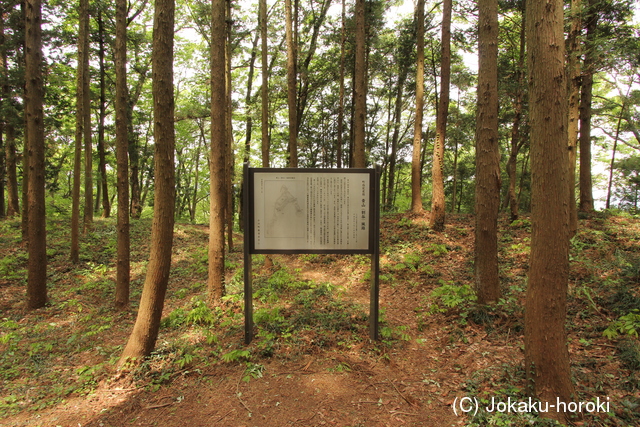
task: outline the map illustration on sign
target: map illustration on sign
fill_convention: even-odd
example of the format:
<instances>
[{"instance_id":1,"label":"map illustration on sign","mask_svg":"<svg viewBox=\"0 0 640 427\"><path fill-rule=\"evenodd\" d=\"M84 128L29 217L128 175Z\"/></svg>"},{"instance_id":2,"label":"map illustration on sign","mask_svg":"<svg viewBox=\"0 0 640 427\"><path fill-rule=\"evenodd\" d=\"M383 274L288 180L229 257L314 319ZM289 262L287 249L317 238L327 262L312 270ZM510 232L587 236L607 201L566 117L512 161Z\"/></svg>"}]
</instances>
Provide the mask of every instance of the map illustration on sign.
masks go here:
<instances>
[{"instance_id":1,"label":"map illustration on sign","mask_svg":"<svg viewBox=\"0 0 640 427\"><path fill-rule=\"evenodd\" d=\"M370 249L371 191L371 173L362 171L334 172L317 171L257 170L252 174L254 217L254 249L258 251L264 250L323 251L341 250L346 251L366 251Z\"/></svg>"},{"instance_id":2,"label":"map illustration on sign","mask_svg":"<svg viewBox=\"0 0 640 427\"><path fill-rule=\"evenodd\" d=\"M304 197L299 202L298 198L299 192L297 182L285 183L281 181L269 180L265 180L265 217L267 221L265 228L265 236L271 238L296 238L305 236L305 223L306 219L304 210L301 204Z\"/></svg>"}]
</instances>

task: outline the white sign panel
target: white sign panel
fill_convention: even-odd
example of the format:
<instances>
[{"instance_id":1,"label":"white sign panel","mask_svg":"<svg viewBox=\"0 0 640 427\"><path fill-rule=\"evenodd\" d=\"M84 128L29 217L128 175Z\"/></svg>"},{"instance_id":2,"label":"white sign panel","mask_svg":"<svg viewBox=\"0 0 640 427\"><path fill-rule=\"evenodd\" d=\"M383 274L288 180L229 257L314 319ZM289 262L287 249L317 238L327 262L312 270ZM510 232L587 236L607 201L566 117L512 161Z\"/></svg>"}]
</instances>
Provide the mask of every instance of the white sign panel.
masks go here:
<instances>
[{"instance_id":1,"label":"white sign panel","mask_svg":"<svg viewBox=\"0 0 640 427\"><path fill-rule=\"evenodd\" d=\"M254 220L254 247L256 251L269 250L368 250L370 239L370 194L371 174L355 172L350 173L294 172L257 172L253 174Z\"/></svg>"}]
</instances>

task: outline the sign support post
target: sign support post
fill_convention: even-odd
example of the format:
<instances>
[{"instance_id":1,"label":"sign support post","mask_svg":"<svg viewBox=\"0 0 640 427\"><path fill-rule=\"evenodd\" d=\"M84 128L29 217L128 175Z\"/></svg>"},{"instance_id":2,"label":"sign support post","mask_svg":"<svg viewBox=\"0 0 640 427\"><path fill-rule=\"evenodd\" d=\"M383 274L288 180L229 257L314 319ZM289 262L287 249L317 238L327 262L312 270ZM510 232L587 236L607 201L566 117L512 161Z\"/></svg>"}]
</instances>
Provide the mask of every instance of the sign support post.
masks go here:
<instances>
[{"instance_id":1,"label":"sign support post","mask_svg":"<svg viewBox=\"0 0 640 427\"><path fill-rule=\"evenodd\" d=\"M371 201L373 205L372 213L374 217L373 222L374 226L372 232L374 233L372 245L373 244L371 259L371 275L370 304L369 327L369 335L372 340L378 340L379 336L379 279L380 265L379 261L380 257L380 233L379 229L380 215L380 202L379 198L380 190L380 167L378 164L375 169L374 190L373 189L374 196Z\"/></svg>"},{"instance_id":2,"label":"sign support post","mask_svg":"<svg viewBox=\"0 0 640 427\"><path fill-rule=\"evenodd\" d=\"M250 344L253 336L253 303L252 280L252 257L250 249L250 244L253 240L253 230L251 226L253 219L248 217L253 214L252 209L250 209L249 172L248 174L249 167L247 162L243 167L243 181L244 185L243 198L243 218L244 240L244 290L245 332L245 344Z\"/></svg>"}]
</instances>

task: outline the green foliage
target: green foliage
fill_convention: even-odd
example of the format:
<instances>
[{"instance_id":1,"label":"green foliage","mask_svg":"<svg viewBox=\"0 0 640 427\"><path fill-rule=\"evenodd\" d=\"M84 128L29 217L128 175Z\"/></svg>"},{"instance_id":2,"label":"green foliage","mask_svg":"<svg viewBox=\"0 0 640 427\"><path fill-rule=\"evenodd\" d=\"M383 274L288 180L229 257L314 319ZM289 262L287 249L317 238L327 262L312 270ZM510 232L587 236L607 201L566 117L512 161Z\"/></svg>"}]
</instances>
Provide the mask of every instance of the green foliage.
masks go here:
<instances>
[{"instance_id":1,"label":"green foliage","mask_svg":"<svg viewBox=\"0 0 640 427\"><path fill-rule=\"evenodd\" d=\"M248 383L252 378L255 379L262 378L265 369L264 365L247 361L245 367L244 373L241 380Z\"/></svg>"},{"instance_id":2,"label":"green foliage","mask_svg":"<svg viewBox=\"0 0 640 427\"><path fill-rule=\"evenodd\" d=\"M638 337L638 331L640 328L640 312L637 308L620 317L615 321L611 323L603 333L604 336L610 339L617 338L620 334Z\"/></svg>"},{"instance_id":3,"label":"green foliage","mask_svg":"<svg viewBox=\"0 0 640 427\"><path fill-rule=\"evenodd\" d=\"M447 254L448 252L447 246L443 244L432 243L432 244L427 247L426 250L436 257L439 257Z\"/></svg>"},{"instance_id":4,"label":"green foliage","mask_svg":"<svg viewBox=\"0 0 640 427\"><path fill-rule=\"evenodd\" d=\"M462 306L467 306L471 303L476 301L477 299L475 292L471 286L467 284L457 285L452 281L446 282L442 280L439 280L440 286L431 291L430 296L434 301L430 306L427 313L443 313Z\"/></svg>"},{"instance_id":5,"label":"green foliage","mask_svg":"<svg viewBox=\"0 0 640 427\"><path fill-rule=\"evenodd\" d=\"M236 349L222 355L221 358L224 362L229 363L235 362L244 361L250 358L251 354L249 350L240 349Z\"/></svg>"}]
</instances>

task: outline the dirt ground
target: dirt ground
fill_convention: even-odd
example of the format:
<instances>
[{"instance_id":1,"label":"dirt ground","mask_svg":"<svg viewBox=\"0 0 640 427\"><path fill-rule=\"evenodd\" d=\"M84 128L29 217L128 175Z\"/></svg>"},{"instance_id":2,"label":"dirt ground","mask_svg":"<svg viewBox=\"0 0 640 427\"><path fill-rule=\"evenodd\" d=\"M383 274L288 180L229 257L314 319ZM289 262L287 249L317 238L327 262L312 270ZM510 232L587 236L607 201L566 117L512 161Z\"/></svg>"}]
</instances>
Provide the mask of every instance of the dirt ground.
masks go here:
<instances>
[{"instance_id":1,"label":"dirt ground","mask_svg":"<svg viewBox=\"0 0 640 427\"><path fill-rule=\"evenodd\" d=\"M474 390L487 396L509 387L522 387L522 378L504 379L523 361L521 319L501 318L499 327L491 330L472 322L460 323L455 316L443 313L424 317L424 297L439 284L452 280L472 284L470 262L473 252L473 236L470 217L458 216L447 224L447 232L437 237L437 243L450 248L432 263L438 273L409 271L397 273L395 280L382 280L380 303L387 325L404 325L401 337L381 343L369 339L365 325L360 325L359 336L348 345L337 341L325 347L313 342L297 347L280 347L269 357L259 357L260 374L246 379L247 365L241 362L225 363L213 359L210 363L189 364L171 374L170 379L157 387L149 387L149 382L137 380L129 373L110 370L88 394L71 393L61 402L36 411L21 411L0 420L0 426L61 426L65 427L140 426L180 427L215 426L251 427L314 426L447 426L468 425L470 417L454 413L454 403ZM350 260L341 258L332 263L306 262L296 255L280 260L297 271L301 279L330 282L344 290L343 298L368 308L370 286L362 277L366 267L355 268ZM406 242L414 248L422 243L409 238L417 229L397 227L398 217L382 228L387 247ZM526 273L526 253L512 250L508 281L520 280ZM382 254L382 273L394 272L393 252ZM60 313L49 308L41 314L43 321L58 321ZM244 348L241 329L227 339L240 349ZM604 343L597 353L610 360L616 349ZM124 343L127 327L108 339ZM574 341L570 350L580 358L583 350ZM413 226L424 224L426 217L412 217ZM605 360L597 360L595 368L611 365ZM170 303L164 308L167 316L175 307ZM259 343L255 340L247 348L254 351ZM134 318L133 311L125 317L130 323Z\"/></svg>"}]
</instances>

